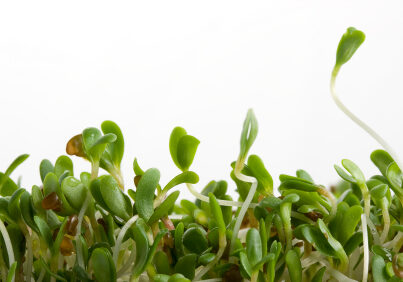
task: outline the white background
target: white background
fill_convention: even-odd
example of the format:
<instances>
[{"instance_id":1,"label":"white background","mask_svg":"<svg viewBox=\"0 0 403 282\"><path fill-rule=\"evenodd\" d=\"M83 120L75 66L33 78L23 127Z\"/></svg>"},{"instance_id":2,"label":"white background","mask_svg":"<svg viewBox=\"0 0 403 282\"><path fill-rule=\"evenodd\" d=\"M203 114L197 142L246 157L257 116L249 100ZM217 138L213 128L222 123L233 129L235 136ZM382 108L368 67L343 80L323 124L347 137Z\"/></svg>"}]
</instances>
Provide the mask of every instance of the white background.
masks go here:
<instances>
[{"instance_id":1,"label":"white background","mask_svg":"<svg viewBox=\"0 0 403 282\"><path fill-rule=\"evenodd\" d=\"M238 156L241 127L248 108L253 108L259 121L259 134L252 151L262 157L277 185L279 173L293 174L298 167L308 170L317 182L328 185L339 179L332 166L343 158L350 158L362 168L367 176L376 171L369 159L371 151L378 148L377 144L338 110L329 96L329 80L338 42L347 27L352 25L366 32L367 39L351 61L340 71L338 90L342 99L355 113L372 126L402 154L402 119L403 1L297 1L235 2L205 1L112 1L108 2L68 1L31 2L3 1L0 5L0 119L1 123L0 154L0 170L4 171L12 160L21 153L30 153L30 157L12 176L23 175L22 185L27 188L40 183L38 168L41 159L47 158L54 162L59 155L64 154L67 140L88 126L99 126L103 120L110 119L118 123L123 131L126 143L123 170L127 188L132 188L132 161L136 156L143 168L156 167L161 170L163 185L179 172L170 159L168 144L170 132L176 126L182 126L201 141L192 169L200 175L199 190L211 179L229 179L230 163ZM89 163L76 158L76 173L89 168ZM189 196L184 188L182 196ZM228 188L234 190L232 182Z\"/></svg>"}]
</instances>

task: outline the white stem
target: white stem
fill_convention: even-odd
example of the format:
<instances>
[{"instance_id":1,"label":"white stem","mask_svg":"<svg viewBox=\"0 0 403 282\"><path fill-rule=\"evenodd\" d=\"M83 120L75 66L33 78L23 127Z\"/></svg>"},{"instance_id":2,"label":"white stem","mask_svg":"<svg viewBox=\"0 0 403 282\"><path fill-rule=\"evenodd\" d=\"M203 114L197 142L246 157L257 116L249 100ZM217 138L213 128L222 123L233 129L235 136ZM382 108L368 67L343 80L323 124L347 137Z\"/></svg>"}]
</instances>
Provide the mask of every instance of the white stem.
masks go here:
<instances>
[{"instance_id":1,"label":"white stem","mask_svg":"<svg viewBox=\"0 0 403 282\"><path fill-rule=\"evenodd\" d=\"M380 144L392 157L398 165L399 167L403 169L402 164L394 151L390 145L374 130L364 122L355 115L342 103L337 94L335 87L337 74L338 70L334 70L331 78L330 89L332 97L335 103L343 113L344 113L354 122L360 127L364 130Z\"/></svg>"},{"instance_id":2,"label":"white stem","mask_svg":"<svg viewBox=\"0 0 403 282\"><path fill-rule=\"evenodd\" d=\"M135 260L136 252L135 248L135 244L134 244L129 257L127 261L126 262L117 273L117 277L119 278L125 274L129 270L131 265L132 265Z\"/></svg>"},{"instance_id":3,"label":"white stem","mask_svg":"<svg viewBox=\"0 0 403 282\"><path fill-rule=\"evenodd\" d=\"M8 255L9 263L9 268L15 261L14 254L10 238L6 228L2 220L0 218L0 231L2 234L4 240ZM13 282L14 280L14 276L12 280Z\"/></svg>"},{"instance_id":4,"label":"white stem","mask_svg":"<svg viewBox=\"0 0 403 282\"><path fill-rule=\"evenodd\" d=\"M138 215L135 215L127 221L120 231L113 251L113 259L116 266L117 264L118 257L120 246L127 231L131 226L138 218Z\"/></svg>"},{"instance_id":5,"label":"white stem","mask_svg":"<svg viewBox=\"0 0 403 282\"><path fill-rule=\"evenodd\" d=\"M363 249L364 253L363 270L363 275L362 282L367 282L368 277L369 261L369 249L368 242L367 223L367 218L365 214L361 214L362 227L363 237Z\"/></svg>"},{"instance_id":6,"label":"white stem","mask_svg":"<svg viewBox=\"0 0 403 282\"><path fill-rule=\"evenodd\" d=\"M192 184L188 183L186 183L187 186L189 191L198 199L205 202L209 202L209 197L206 196L196 191ZM244 202L242 202L223 200L217 199L218 204L221 206L241 207L243 206ZM253 208L257 206L257 204L253 203L249 205L249 208Z\"/></svg>"},{"instance_id":7,"label":"white stem","mask_svg":"<svg viewBox=\"0 0 403 282\"><path fill-rule=\"evenodd\" d=\"M86 198L78 216L78 221L76 239L76 244L77 252L76 256L78 263L78 265L84 269L84 261L82 251L82 247L80 235L81 235L81 228L84 216L90 202L91 196L90 197L90 193L88 190Z\"/></svg>"},{"instance_id":8,"label":"white stem","mask_svg":"<svg viewBox=\"0 0 403 282\"><path fill-rule=\"evenodd\" d=\"M238 236L238 233L244 217L248 209L256 191L258 183L256 178L249 176L247 176L241 173L242 168L239 164L239 159L236 165L236 169L234 171L235 176L242 181L252 183L251 187L247 196L245 200L242 205L241 209L236 220L231 240L230 250L230 254L233 252L235 243Z\"/></svg>"}]
</instances>

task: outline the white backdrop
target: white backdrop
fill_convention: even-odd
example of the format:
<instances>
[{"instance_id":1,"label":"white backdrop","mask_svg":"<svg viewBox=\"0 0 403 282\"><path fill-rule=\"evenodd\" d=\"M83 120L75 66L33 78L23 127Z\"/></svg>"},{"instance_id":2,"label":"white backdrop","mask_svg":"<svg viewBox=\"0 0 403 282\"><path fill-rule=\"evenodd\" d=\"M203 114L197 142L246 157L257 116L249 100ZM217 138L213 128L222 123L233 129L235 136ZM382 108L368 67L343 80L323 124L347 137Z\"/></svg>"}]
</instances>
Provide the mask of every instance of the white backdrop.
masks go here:
<instances>
[{"instance_id":1,"label":"white backdrop","mask_svg":"<svg viewBox=\"0 0 403 282\"><path fill-rule=\"evenodd\" d=\"M150 1L110 2L68 1L30 2L4 1L0 3L0 116L2 132L0 140L0 170L4 171L12 160L22 152L32 155L12 176L23 175L23 186L29 189L34 184L40 183L38 168L41 159L47 158L53 161L64 152L67 139L89 126L99 126L103 120L110 119L118 123L123 131L126 143L123 171L127 187L132 188L132 162L135 155L144 168L156 167L161 170L163 184L179 172L170 159L168 147L169 135L174 126L180 125L201 141L192 169L201 175L199 189L211 179L229 179L230 163L238 156L241 127L248 108L254 108L261 129L251 152L262 156L277 185L279 173L293 174L298 167L308 170L319 184L331 184L338 178L332 166L343 158L350 158L358 164L367 175L376 171L368 156L378 145L338 110L331 100L328 87L338 42L348 25L364 30L368 38L351 62L342 69L338 82L338 90L345 103L389 141L398 153L403 154L400 144L403 140L401 111L403 102L401 82L403 75L403 1L289 1L237 2L203 1ZM76 172L89 168L89 163L76 159Z\"/></svg>"}]
</instances>

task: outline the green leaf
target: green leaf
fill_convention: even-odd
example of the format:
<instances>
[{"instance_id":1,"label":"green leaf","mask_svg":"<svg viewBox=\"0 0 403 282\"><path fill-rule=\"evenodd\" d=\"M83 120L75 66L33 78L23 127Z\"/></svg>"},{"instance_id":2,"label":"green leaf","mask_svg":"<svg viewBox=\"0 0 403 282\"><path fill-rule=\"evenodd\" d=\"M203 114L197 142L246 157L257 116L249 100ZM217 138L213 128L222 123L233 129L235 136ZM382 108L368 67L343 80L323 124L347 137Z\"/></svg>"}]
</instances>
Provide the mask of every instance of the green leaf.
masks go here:
<instances>
[{"instance_id":1,"label":"green leaf","mask_svg":"<svg viewBox=\"0 0 403 282\"><path fill-rule=\"evenodd\" d=\"M34 220L37 226L38 226L39 232L41 236L44 240L50 249L53 247L53 243L52 234L50 229L46 222L41 218L37 216L34 216Z\"/></svg>"},{"instance_id":2,"label":"green leaf","mask_svg":"<svg viewBox=\"0 0 403 282\"><path fill-rule=\"evenodd\" d=\"M199 176L195 173L191 171L186 171L176 176L163 188L163 192L165 192L165 193L175 186L185 183L189 183L194 184L198 183L199 179Z\"/></svg>"},{"instance_id":3,"label":"green leaf","mask_svg":"<svg viewBox=\"0 0 403 282\"><path fill-rule=\"evenodd\" d=\"M345 267L348 262L348 258L343 248L339 241L338 241L333 237L328 228L325 224L322 219L318 219L317 223L318 223L319 228L327 240L328 242L335 251L337 255L337 256Z\"/></svg>"},{"instance_id":4,"label":"green leaf","mask_svg":"<svg viewBox=\"0 0 403 282\"><path fill-rule=\"evenodd\" d=\"M318 270L312 279L312 282L322 282L324 274L326 270L326 267L324 266Z\"/></svg>"},{"instance_id":5,"label":"green leaf","mask_svg":"<svg viewBox=\"0 0 403 282\"><path fill-rule=\"evenodd\" d=\"M13 279L15 276L15 274L17 266L17 261L15 261L11 266L9 270L7 275L7 279L6 282L10 282L14 281Z\"/></svg>"},{"instance_id":6,"label":"green leaf","mask_svg":"<svg viewBox=\"0 0 403 282\"><path fill-rule=\"evenodd\" d=\"M68 176L72 176L74 175L73 170L73 164L71 160L68 156L64 156L62 155L56 160L54 170L55 175L56 173L57 178L60 178L64 172L68 171Z\"/></svg>"},{"instance_id":7,"label":"green leaf","mask_svg":"<svg viewBox=\"0 0 403 282\"><path fill-rule=\"evenodd\" d=\"M291 282L301 282L302 280L302 268L300 259L296 251L292 249L287 252L285 259L289 273Z\"/></svg>"},{"instance_id":8,"label":"green leaf","mask_svg":"<svg viewBox=\"0 0 403 282\"><path fill-rule=\"evenodd\" d=\"M25 223L33 230L37 233L39 233L39 231L37 227L33 218L34 218L34 213L33 206L31 198L31 195L26 191L24 191L20 198L20 207L22 218L23 218Z\"/></svg>"},{"instance_id":9,"label":"green leaf","mask_svg":"<svg viewBox=\"0 0 403 282\"><path fill-rule=\"evenodd\" d=\"M184 232L184 224L183 222L179 222L175 229L174 237L175 251L177 252L177 256L182 256L184 252L183 250L183 246L182 239Z\"/></svg>"},{"instance_id":10,"label":"green leaf","mask_svg":"<svg viewBox=\"0 0 403 282\"><path fill-rule=\"evenodd\" d=\"M272 195L273 193L273 180L271 176L265 167L263 161L256 155L250 155L248 159L247 165L248 167L256 178L263 189L267 194Z\"/></svg>"},{"instance_id":11,"label":"green leaf","mask_svg":"<svg viewBox=\"0 0 403 282\"><path fill-rule=\"evenodd\" d=\"M349 172L356 181L358 184L363 183L365 183L365 177L364 175L357 165L351 161L347 159L343 159L342 162L343 167Z\"/></svg>"},{"instance_id":12,"label":"green leaf","mask_svg":"<svg viewBox=\"0 0 403 282\"><path fill-rule=\"evenodd\" d=\"M240 142L240 152L239 159L243 161L246 157L250 149L256 138L258 131L258 123L252 109L249 109L243 125Z\"/></svg>"},{"instance_id":13,"label":"green leaf","mask_svg":"<svg viewBox=\"0 0 403 282\"><path fill-rule=\"evenodd\" d=\"M45 197L51 193L54 192L56 193L58 189L59 185L58 177L57 177L55 173L51 172L47 174L43 182L43 193Z\"/></svg>"},{"instance_id":14,"label":"green leaf","mask_svg":"<svg viewBox=\"0 0 403 282\"><path fill-rule=\"evenodd\" d=\"M190 252L198 254L202 254L208 247L207 235L205 231L200 228L194 227L187 229L182 238L183 244Z\"/></svg>"},{"instance_id":15,"label":"green leaf","mask_svg":"<svg viewBox=\"0 0 403 282\"><path fill-rule=\"evenodd\" d=\"M190 280L186 278L181 274L179 273L177 273L173 275L168 279L168 282L190 282Z\"/></svg>"},{"instance_id":16,"label":"green leaf","mask_svg":"<svg viewBox=\"0 0 403 282\"><path fill-rule=\"evenodd\" d=\"M133 162L133 169L136 176L141 176L145 173L144 172L139 165L138 162L137 158L136 157Z\"/></svg>"},{"instance_id":17,"label":"green leaf","mask_svg":"<svg viewBox=\"0 0 403 282\"><path fill-rule=\"evenodd\" d=\"M370 190L371 198L372 199L380 200L386 196L388 189L388 185L386 184L381 184L374 187Z\"/></svg>"},{"instance_id":18,"label":"green leaf","mask_svg":"<svg viewBox=\"0 0 403 282\"><path fill-rule=\"evenodd\" d=\"M353 27L349 27L345 33L343 35L340 41L337 49L336 60L336 67L340 67L347 62L348 62L359 47L364 41L365 39L365 35L362 31L358 30Z\"/></svg>"},{"instance_id":19,"label":"green leaf","mask_svg":"<svg viewBox=\"0 0 403 282\"><path fill-rule=\"evenodd\" d=\"M187 134L186 130L181 127L175 127L172 132L170 136L169 145L170 152L172 159L177 167L181 169L181 167L178 161L178 148L179 140L184 136Z\"/></svg>"},{"instance_id":20,"label":"green leaf","mask_svg":"<svg viewBox=\"0 0 403 282\"><path fill-rule=\"evenodd\" d=\"M175 272L183 275L187 278L192 280L194 278L195 274L195 270L197 258L197 254L188 254L183 256L178 260L178 261L175 266Z\"/></svg>"},{"instance_id":21,"label":"green leaf","mask_svg":"<svg viewBox=\"0 0 403 282\"><path fill-rule=\"evenodd\" d=\"M51 172L54 172L54 167L53 165L49 160L45 159L41 161L40 166L40 174L42 182L43 182L47 174Z\"/></svg>"},{"instance_id":22,"label":"green leaf","mask_svg":"<svg viewBox=\"0 0 403 282\"><path fill-rule=\"evenodd\" d=\"M217 200L213 193L209 193L209 197L210 209L214 219L216 222L219 229L219 233L221 234L225 234L226 232L226 228L222 212Z\"/></svg>"},{"instance_id":23,"label":"green leaf","mask_svg":"<svg viewBox=\"0 0 403 282\"><path fill-rule=\"evenodd\" d=\"M3 173L0 173L0 195L4 197L9 196L10 196L18 189L18 185L9 177Z\"/></svg>"},{"instance_id":24,"label":"green leaf","mask_svg":"<svg viewBox=\"0 0 403 282\"><path fill-rule=\"evenodd\" d=\"M176 201L180 193L179 191L175 191L166 198L156 209L153 213L151 217L149 218L148 223L150 226L161 218L168 215L168 214L175 204Z\"/></svg>"},{"instance_id":25,"label":"green leaf","mask_svg":"<svg viewBox=\"0 0 403 282\"><path fill-rule=\"evenodd\" d=\"M382 174L382 175L386 177L387 175L387 169L390 164L394 162L393 158L391 157L389 153L384 150L376 150L372 152L370 157L372 162L374 163Z\"/></svg>"},{"instance_id":26,"label":"green leaf","mask_svg":"<svg viewBox=\"0 0 403 282\"><path fill-rule=\"evenodd\" d=\"M88 128L83 131L82 135L85 154L88 156L91 162L98 162L100 159L105 149L107 144L114 142L117 138L115 134L109 133L102 136L101 132L96 128Z\"/></svg>"},{"instance_id":27,"label":"green leaf","mask_svg":"<svg viewBox=\"0 0 403 282\"><path fill-rule=\"evenodd\" d=\"M214 255L216 254L210 253L204 253L206 254L202 254L199 258L198 262L202 265L206 265L213 261L216 256Z\"/></svg>"},{"instance_id":28,"label":"green leaf","mask_svg":"<svg viewBox=\"0 0 403 282\"><path fill-rule=\"evenodd\" d=\"M106 150L110 155L112 161L115 167L120 168L120 165L123 157L124 151L124 139L121 130L117 124L111 121L105 121L101 124L101 128L104 134L106 135L110 133L114 134L116 137L116 141L113 142L108 144Z\"/></svg>"},{"instance_id":29,"label":"green leaf","mask_svg":"<svg viewBox=\"0 0 403 282\"><path fill-rule=\"evenodd\" d=\"M80 210L84 202L86 197L87 191L85 187L81 182L72 176L69 176L63 180L61 187L63 193L66 199L73 208L78 211Z\"/></svg>"},{"instance_id":30,"label":"green leaf","mask_svg":"<svg viewBox=\"0 0 403 282\"><path fill-rule=\"evenodd\" d=\"M340 223L336 228L336 232L335 236L339 242L343 245L355 232L357 226L361 219L361 215L363 212L363 210L361 206L356 205L351 207L350 207L345 211L343 215Z\"/></svg>"},{"instance_id":31,"label":"green leaf","mask_svg":"<svg viewBox=\"0 0 403 282\"><path fill-rule=\"evenodd\" d=\"M361 245L363 241L363 237L362 232L355 232L344 245L344 249L347 255L348 256Z\"/></svg>"},{"instance_id":32,"label":"green leaf","mask_svg":"<svg viewBox=\"0 0 403 282\"><path fill-rule=\"evenodd\" d=\"M93 273L97 281L102 282L112 282L117 280L116 268L111 255L108 249L104 248L98 248L93 251L90 259L93 270Z\"/></svg>"},{"instance_id":33,"label":"green leaf","mask_svg":"<svg viewBox=\"0 0 403 282\"><path fill-rule=\"evenodd\" d=\"M9 166L5 172L4 174L7 176L10 176L13 171L22 163L30 156L28 154L24 154L19 156L9 165Z\"/></svg>"},{"instance_id":34,"label":"green leaf","mask_svg":"<svg viewBox=\"0 0 403 282\"><path fill-rule=\"evenodd\" d=\"M165 252L161 251L157 251L154 256L154 257L153 261L156 268L157 273L169 275L172 274L172 271L167 254Z\"/></svg>"},{"instance_id":35,"label":"green leaf","mask_svg":"<svg viewBox=\"0 0 403 282\"><path fill-rule=\"evenodd\" d=\"M137 277L143 272L147 262L150 249L149 244L148 238L146 232L144 228L145 223L142 219L138 219L136 222L135 226L133 228L132 227L134 240L136 244L136 258L134 267L132 272L135 277Z\"/></svg>"},{"instance_id":36,"label":"green leaf","mask_svg":"<svg viewBox=\"0 0 403 282\"><path fill-rule=\"evenodd\" d=\"M13 220L17 221L21 218L20 203L20 198L23 193L26 192L25 189L21 188L14 192L9 201L8 208L8 212L10 216Z\"/></svg>"},{"instance_id":37,"label":"green leaf","mask_svg":"<svg viewBox=\"0 0 403 282\"><path fill-rule=\"evenodd\" d=\"M254 228L252 228L248 230L246 238L246 251L248 259L249 262L252 268L262 259L262 244L260 235L258 230Z\"/></svg>"},{"instance_id":38,"label":"green leaf","mask_svg":"<svg viewBox=\"0 0 403 282\"><path fill-rule=\"evenodd\" d=\"M304 170L300 169L296 171L296 174L298 178L303 179L312 183L314 183L314 182L312 178L309 173Z\"/></svg>"},{"instance_id":39,"label":"green leaf","mask_svg":"<svg viewBox=\"0 0 403 282\"><path fill-rule=\"evenodd\" d=\"M372 273L374 281L379 282L386 282L390 279L389 278L386 272L386 264L383 258L380 256L376 254L374 254L372 258Z\"/></svg>"},{"instance_id":40,"label":"green leaf","mask_svg":"<svg viewBox=\"0 0 403 282\"><path fill-rule=\"evenodd\" d=\"M243 252L242 252L239 254L240 258L240 264L242 268L248 276L247 278L250 278L252 275L252 271L253 273L252 267L248 259L247 255Z\"/></svg>"},{"instance_id":41,"label":"green leaf","mask_svg":"<svg viewBox=\"0 0 403 282\"><path fill-rule=\"evenodd\" d=\"M396 163L394 162L390 164L387 169L386 176L391 185L391 189L398 195L401 197L403 195L402 182L403 175L400 169Z\"/></svg>"},{"instance_id":42,"label":"green leaf","mask_svg":"<svg viewBox=\"0 0 403 282\"><path fill-rule=\"evenodd\" d=\"M153 204L156 189L160 179L160 173L157 168L152 168L147 170L141 178L138 184L136 192L136 198L135 205L139 215L148 222L154 211Z\"/></svg>"},{"instance_id":43,"label":"green leaf","mask_svg":"<svg viewBox=\"0 0 403 282\"><path fill-rule=\"evenodd\" d=\"M299 239L303 239L307 241L313 245L316 249L327 256L337 257L335 250L332 247L328 242L327 238L325 238L325 237L317 227L308 225L309 224L303 224L295 228L293 234Z\"/></svg>"},{"instance_id":44,"label":"green leaf","mask_svg":"<svg viewBox=\"0 0 403 282\"><path fill-rule=\"evenodd\" d=\"M191 165L192 163L197 150L197 148L200 142L198 139L190 135L183 135L179 140L177 146L177 159L179 166L179 168L183 171L187 171Z\"/></svg>"},{"instance_id":45,"label":"green leaf","mask_svg":"<svg viewBox=\"0 0 403 282\"><path fill-rule=\"evenodd\" d=\"M126 221L130 219L132 213L132 209L131 204L127 202L124 195L120 189L118 184L116 180L112 176L108 175L103 176L99 177L100 182L99 183L99 190L102 196L103 201L112 213L117 216Z\"/></svg>"},{"instance_id":46,"label":"green leaf","mask_svg":"<svg viewBox=\"0 0 403 282\"><path fill-rule=\"evenodd\" d=\"M352 183L356 183L356 180L345 172L342 168L336 165L334 165L334 167L339 176L346 181Z\"/></svg>"}]
</instances>

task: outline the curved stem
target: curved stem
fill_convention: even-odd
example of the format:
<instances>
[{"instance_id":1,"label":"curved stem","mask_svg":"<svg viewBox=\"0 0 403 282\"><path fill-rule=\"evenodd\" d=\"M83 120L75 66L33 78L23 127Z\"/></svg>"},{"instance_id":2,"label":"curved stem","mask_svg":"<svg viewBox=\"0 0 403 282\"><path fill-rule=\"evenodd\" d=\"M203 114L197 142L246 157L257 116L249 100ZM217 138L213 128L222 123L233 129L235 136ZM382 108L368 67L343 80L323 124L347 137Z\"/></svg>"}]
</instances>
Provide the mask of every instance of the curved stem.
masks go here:
<instances>
[{"instance_id":1,"label":"curved stem","mask_svg":"<svg viewBox=\"0 0 403 282\"><path fill-rule=\"evenodd\" d=\"M0 231L4 239L7 252L9 261L9 266L10 268L12 264L15 260L14 254L10 238L7 230L2 220L0 218ZM14 277L13 280L11 281L14 281Z\"/></svg>"},{"instance_id":2,"label":"curved stem","mask_svg":"<svg viewBox=\"0 0 403 282\"><path fill-rule=\"evenodd\" d=\"M186 183L188 189L191 193L193 195L198 199L205 202L209 202L209 197L206 196L196 191L193 185L189 183ZM241 202L224 200L216 199L220 206L243 207L244 202ZM257 204L253 203L252 203L248 206L251 208L253 208L257 206ZM250 176L246 176L244 177L248 177Z\"/></svg>"},{"instance_id":3,"label":"curved stem","mask_svg":"<svg viewBox=\"0 0 403 282\"><path fill-rule=\"evenodd\" d=\"M258 183L256 178L242 174L241 172L243 165L243 161L239 159L238 160L235 167L234 173L236 177L242 181L252 183L251 187L247 196L245 200L242 205L241 209L238 215L233 231L230 248L230 256L233 251L234 250L235 242L237 238L239 230L246 212L249 207L252 200L256 191Z\"/></svg>"},{"instance_id":4,"label":"curved stem","mask_svg":"<svg viewBox=\"0 0 403 282\"><path fill-rule=\"evenodd\" d=\"M364 130L380 144L392 157L398 165L399 167L403 168L402 164L396 154L392 148L378 133L369 126L350 111L341 101L338 96L335 87L336 83L336 79L339 69L340 68L334 68L332 73L330 85L330 89L332 97L335 103L343 113L347 115L351 120Z\"/></svg>"},{"instance_id":5,"label":"curved stem","mask_svg":"<svg viewBox=\"0 0 403 282\"><path fill-rule=\"evenodd\" d=\"M117 264L118 256L121 243L122 243L124 236L129 228L130 228L132 224L134 224L137 219L138 219L138 215L135 215L127 221L120 231L113 250L113 259L116 266Z\"/></svg>"}]
</instances>

